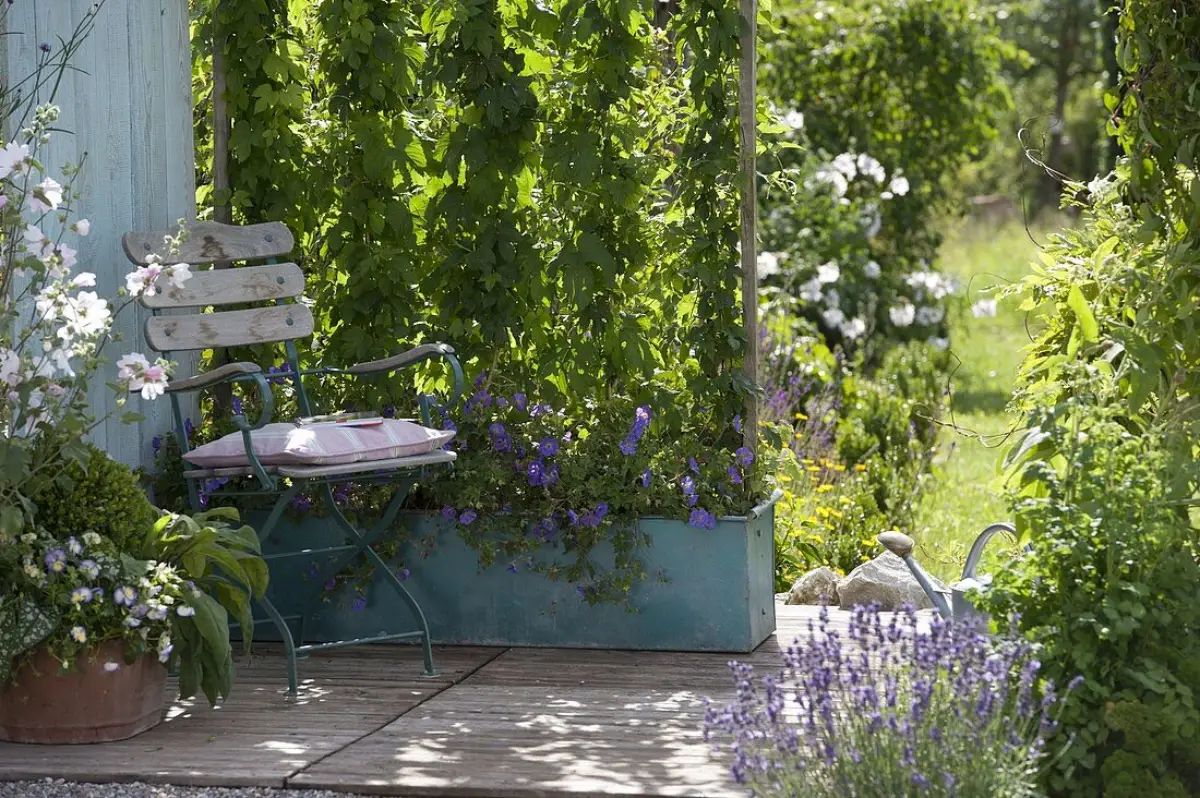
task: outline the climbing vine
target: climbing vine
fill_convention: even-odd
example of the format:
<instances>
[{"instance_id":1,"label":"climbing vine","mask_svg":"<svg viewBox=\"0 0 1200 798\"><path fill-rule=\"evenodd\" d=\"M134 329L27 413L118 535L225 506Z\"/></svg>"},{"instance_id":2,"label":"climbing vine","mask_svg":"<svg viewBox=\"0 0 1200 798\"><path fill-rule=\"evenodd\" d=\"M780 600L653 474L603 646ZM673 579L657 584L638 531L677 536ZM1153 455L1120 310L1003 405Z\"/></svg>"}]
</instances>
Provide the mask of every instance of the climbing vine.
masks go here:
<instances>
[{"instance_id":1,"label":"climbing vine","mask_svg":"<svg viewBox=\"0 0 1200 798\"><path fill-rule=\"evenodd\" d=\"M475 382L473 405L447 409L446 424L459 423L460 457L454 478L429 487L416 501L502 520L462 524L464 537L490 558L520 554L551 540L517 536L493 550L482 530L521 527L500 517L510 514L560 530L552 541L575 559L561 573L587 583L590 596L628 593L631 578L640 574L635 518L652 511L707 523L719 512L744 512L763 498L765 482L743 453L738 412L750 387L739 364L746 347L739 306L737 69L741 20L736 0L689 1L663 23L650 0L431 0L402 4L381 0L267 0L254 4L194 0L198 120L212 99L211 55L215 40L229 69L227 99L232 119L230 201L236 221L283 220L293 230L318 322L313 346L300 354L304 365L355 363L429 340L451 341ZM519 447L498 450L493 426L534 420L523 406L514 420L493 415L518 395L562 418L559 460ZM320 390L324 408L406 406L412 375L362 384L331 383ZM660 448L633 458L618 446L636 407L648 410ZM211 128L204 123L197 154L201 202L226 201L211 194ZM591 558L592 548L604 542L615 544L618 577L601 577ZM447 375L433 368L421 376L422 388L444 387Z\"/></svg>"}]
</instances>

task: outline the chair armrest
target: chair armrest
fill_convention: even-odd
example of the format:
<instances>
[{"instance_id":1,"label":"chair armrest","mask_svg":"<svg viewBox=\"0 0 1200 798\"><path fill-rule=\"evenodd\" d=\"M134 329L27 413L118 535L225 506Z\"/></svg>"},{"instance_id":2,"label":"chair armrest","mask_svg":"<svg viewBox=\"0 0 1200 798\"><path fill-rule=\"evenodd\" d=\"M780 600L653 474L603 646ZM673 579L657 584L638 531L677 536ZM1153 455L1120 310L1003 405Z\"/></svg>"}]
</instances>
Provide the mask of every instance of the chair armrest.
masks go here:
<instances>
[{"instance_id":1,"label":"chair armrest","mask_svg":"<svg viewBox=\"0 0 1200 798\"><path fill-rule=\"evenodd\" d=\"M464 384L463 372L454 350L450 345L442 343L428 343L419 345L407 351L382 359L360 363L340 371L338 373L360 376L389 372L435 358L441 358L448 362L453 373L454 385L450 399L441 407L453 407L462 395ZM420 399L421 417L428 427L431 423L431 408L437 405L435 396L423 395Z\"/></svg>"},{"instance_id":2,"label":"chair armrest","mask_svg":"<svg viewBox=\"0 0 1200 798\"><path fill-rule=\"evenodd\" d=\"M225 381L232 377L242 376L261 373L262 369L259 365L246 362L236 362L221 366L210 371L195 375L189 378L170 382L165 389L167 393L194 391L203 389Z\"/></svg>"},{"instance_id":3,"label":"chair armrest","mask_svg":"<svg viewBox=\"0 0 1200 798\"><path fill-rule=\"evenodd\" d=\"M441 343L428 343L419 345L405 352L380 359L356 364L345 369L345 373L356 375L365 375L383 372L388 372L435 357L454 356L454 350L451 346Z\"/></svg>"}]
</instances>

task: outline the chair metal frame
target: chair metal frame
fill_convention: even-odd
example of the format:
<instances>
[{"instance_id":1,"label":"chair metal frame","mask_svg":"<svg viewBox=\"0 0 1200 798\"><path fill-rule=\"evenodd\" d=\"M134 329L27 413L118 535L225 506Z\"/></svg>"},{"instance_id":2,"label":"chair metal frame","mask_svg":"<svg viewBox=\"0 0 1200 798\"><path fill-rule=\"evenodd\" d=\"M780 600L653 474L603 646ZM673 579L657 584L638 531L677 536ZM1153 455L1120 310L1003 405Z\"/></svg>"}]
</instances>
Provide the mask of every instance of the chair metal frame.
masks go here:
<instances>
[{"instance_id":1,"label":"chair metal frame","mask_svg":"<svg viewBox=\"0 0 1200 798\"><path fill-rule=\"evenodd\" d=\"M201 510L200 482L215 477L254 477L260 489L221 491L221 496L278 495L257 535L261 544L274 532L290 502L303 491L318 490L332 525L344 534L349 543L322 548L285 551L264 556L269 563L299 556L310 558L337 554L312 580L317 587L303 600L301 614L284 617L268 597L256 600L267 617L254 619L254 623L272 622L281 636L287 661L288 695L295 697L298 691L298 660L315 651L379 642L413 640L421 642L425 677L437 676L428 624L420 605L372 545L392 526L414 483L433 466L453 467L454 452L442 451L411 457L369 461L339 466L270 466L262 464L254 450L252 433L271 422L275 411L271 382L256 363L232 363L170 384L167 388L177 441L182 455L191 450L180 396L229 384L254 383L263 409L253 422L237 413L232 420L242 436L249 462L248 467L205 469L186 463L184 474L191 508ZM361 555L375 565L377 575L396 592L412 612L417 629L337 641L305 644L307 627L320 594L323 577L335 576ZM276 224L240 227L202 221L189 228L193 235L199 230L208 246L159 256L161 263L217 263L258 260L272 266L292 248L292 237L285 227ZM437 358L447 361L453 373L454 387L446 406L453 406L463 393L463 372L452 347L445 344L423 344L397 355L344 368L301 369L295 337L275 340L283 345L289 370L272 376L271 380L290 379L302 417L312 417L315 409L304 385L306 377L385 375ZM374 524L369 529L358 529L335 500L334 483L395 484L393 495ZM280 239L280 244L263 250L274 254L260 258L251 250L239 250L237 241L213 248L212 242L257 228L269 229L264 240ZM146 264L152 239L162 240L164 233L128 233L123 243L131 262ZM432 427L432 410L439 404L434 396L423 394L417 398L423 425ZM163 308L151 306L152 316L147 322L147 343L151 346L149 326ZM293 636L289 621L299 621L298 634ZM284 299L275 299L274 305L284 305ZM297 304L298 295L289 298Z\"/></svg>"}]
</instances>

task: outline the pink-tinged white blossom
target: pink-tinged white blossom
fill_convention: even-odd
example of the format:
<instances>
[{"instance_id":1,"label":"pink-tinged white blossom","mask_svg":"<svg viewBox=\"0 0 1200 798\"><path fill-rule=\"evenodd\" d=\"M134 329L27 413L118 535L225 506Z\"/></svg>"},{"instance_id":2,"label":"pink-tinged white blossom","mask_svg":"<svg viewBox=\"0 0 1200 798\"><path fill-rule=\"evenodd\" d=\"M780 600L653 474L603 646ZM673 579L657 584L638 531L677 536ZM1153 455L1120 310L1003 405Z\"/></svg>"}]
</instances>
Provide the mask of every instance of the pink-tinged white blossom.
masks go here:
<instances>
[{"instance_id":1,"label":"pink-tinged white blossom","mask_svg":"<svg viewBox=\"0 0 1200 798\"><path fill-rule=\"evenodd\" d=\"M71 285L76 288L95 287L96 283L96 278L94 274L89 272L81 272L71 280Z\"/></svg>"},{"instance_id":2,"label":"pink-tinged white blossom","mask_svg":"<svg viewBox=\"0 0 1200 798\"><path fill-rule=\"evenodd\" d=\"M117 361L118 380L127 386L130 392L140 392L143 399L152 400L164 394L169 379L169 375L165 364L161 361L151 364L144 355L134 352L126 355Z\"/></svg>"},{"instance_id":3,"label":"pink-tinged white blossom","mask_svg":"<svg viewBox=\"0 0 1200 798\"><path fill-rule=\"evenodd\" d=\"M153 296L158 292L155 284L162 272L162 267L158 264L152 263L135 270L126 275L126 288L131 295L135 297L143 295Z\"/></svg>"},{"instance_id":4,"label":"pink-tinged white blossom","mask_svg":"<svg viewBox=\"0 0 1200 798\"><path fill-rule=\"evenodd\" d=\"M29 204L32 210L39 213L45 213L57 209L62 202L63 196L63 186L52 178L47 177L41 183L37 184L29 195Z\"/></svg>"},{"instance_id":5,"label":"pink-tinged white blossom","mask_svg":"<svg viewBox=\"0 0 1200 798\"><path fill-rule=\"evenodd\" d=\"M74 232L82 237L86 237L90 232L90 221L87 219L79 219L72 224L71 228Z\"/></svg>"},{"instance_id":6,"label":"pink-tinged white blossom","mask_svg":"<svg viewBox=\"0 0 1200 798\"><path fill-rule=\"evenodd\" d=\"M0 152L0 178L6 178L14 172L26 173L28 169L29 146L10 142Z\"/></svg>"}]
</instances>

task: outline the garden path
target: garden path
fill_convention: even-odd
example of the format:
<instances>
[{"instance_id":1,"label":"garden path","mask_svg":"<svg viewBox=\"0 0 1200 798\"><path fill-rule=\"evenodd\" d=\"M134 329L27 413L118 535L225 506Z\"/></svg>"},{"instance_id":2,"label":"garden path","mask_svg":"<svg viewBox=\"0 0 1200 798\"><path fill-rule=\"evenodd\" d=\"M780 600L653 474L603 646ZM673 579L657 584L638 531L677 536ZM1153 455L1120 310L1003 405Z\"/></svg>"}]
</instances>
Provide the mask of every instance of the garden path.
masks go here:
<instances>
[{"instance_id":1,"label":"garden path","mask_svg":"<svg viewBox=\"0 0 1200 798\"><path fill-rule=\"evenodd\" d=\"M125 782L324 789L381 795L528 798L558 796L738 796L727 778L727 768L702 740L703 697L721 701L732 697L732 682L726 667L730 655L639 652L443 647L436 651L442 677L421 678L419 649L404 645L324 652L301 662L302 693L291 703L277 692L285 685L282 655L271 650L239 669L239 681L230 700L213 710L202 700L172 703L164 724L132 740L91 746L26 746L0 743L0 782L53 777L82 782ZM777 606L778 631L752 654L738 658L766 669L778 665L781 650L817 616L817 608ZM832 624L844 628L850 614L833 610Z\"/></svg>"}]
</instances>

